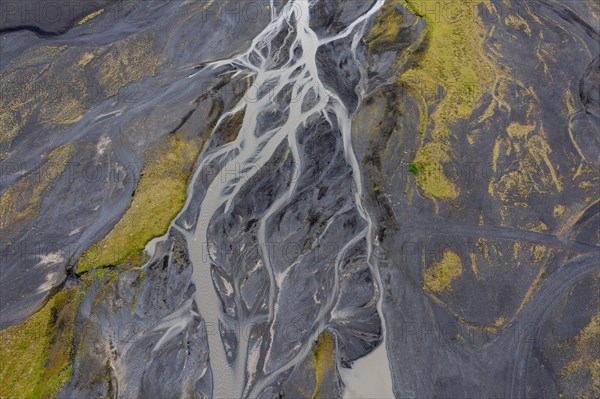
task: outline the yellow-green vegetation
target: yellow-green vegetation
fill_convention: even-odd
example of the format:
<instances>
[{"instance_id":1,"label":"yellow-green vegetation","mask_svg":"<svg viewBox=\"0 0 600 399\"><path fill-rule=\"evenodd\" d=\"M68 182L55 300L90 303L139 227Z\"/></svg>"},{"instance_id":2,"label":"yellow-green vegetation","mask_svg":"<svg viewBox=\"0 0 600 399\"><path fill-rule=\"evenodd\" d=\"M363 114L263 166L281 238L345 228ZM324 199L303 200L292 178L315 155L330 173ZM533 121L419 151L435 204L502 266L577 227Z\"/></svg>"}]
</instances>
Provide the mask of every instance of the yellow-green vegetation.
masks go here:
<instances>
[{"instance_id":1,"label":"yellow-green vegetation","mask_svg":"<svg viewBox=\"0 0 600 399\"><path fill-rule=\"evenodd\" d=\"M444 88L445 94L430 117L436 125L430 134L434 136L448 137L450 126L460 118L469 117L477 100L481 95L484 86L493 83L495 75L493 67L485 57L482 48L481 38L483 29L472 3L464 3L453 0L425 0L414 3L402 1L411 11L424 18L428 26L428 46L422 58L399 77L400 82L407 84L427 99L428 94L437 96L439 85Z\"/></svg>"},{"instance_id":2,"label":"yellow-green vegetation","mask_svg":"<svg viewBox=\"0 0 600 399\"><path fill-rule=\"evenodd\" d=\"M415 162L413 162L409 164L409 170L415 177L419 175L422 171L423 166L419 163Z\"/></svg>"},{"instance_id":3,"label":"yellow-green vegetation","mask_svg":"<svg viewBox=\"0 0 600 399\"><path fill-rule=\"evenodd\" d=\"M120 275L124 268L119 267L117 268L112 268L96 269L85 274L93 274L91 283L93 284L98 280L100 283L100 288L93 300L92 307L95 308L100 304L109 306L112 312L119 313L123 308L125 303L124 301L114 300L116 297L120 297L119 293ZM101 270L105 270L105 273L96 273Z\"/></svg>"},{"instance_id":4,"label":"yellow-green vegetation","mask_svg":"<svg viewBox=\"0 0 600 399\"><path fill-rule=\"evenodd\" d=\"M392 51L396 53L396 57L391 67L395 70L405 65L419 47L424 36L419 37L410 47L399 49L406 44L407 36L413 34L415 31L420 32L421 28L417 26L421 15L411 3L400 0L388 0L382 6L369 33L365 38L368 48L369 57L388 51ZM400 5L407 7L411 12L404 11Z\"/></svg>"},{"instance_id":5,"label":"yellow-green vegetation","mask_svg":"<svg viewBox=\"0 0 600 399\"><path fill-rule=\"evenodd\" d=\"M187 181L190 175L192 166L201 148L197 140L187 140L179 134L173 134L165 141L151 148L146 155L146 164L143 169L140 180L130 205L122 218L106 236L83 254L78 263L77 272L82 273L95 268L120 264L131 256L135 255L144 248L147 242L153 238L162 235L166 232L171 221L184 205Z\"/></svg>"},{"instance_id":6,"label":"yellow-green vegetation","mask_svg":"<svg viewBox=\"0 0 600 399\"><path fill-rule=\"evenodd\" d=\"M108 96L113 96L117 94L119 89L146 76L153 76L155 72L158 62L158 58L156 54L151 36L147 34L141 34L111 44L101 49L96 59L89 63L99 68L97 77L102 87Z\"/></svg>"},{"instance_id":7,"label":"yellow-green vegetation","mask_svg":"<svg viewBox=\"0 0 600 399\"><path fill-rule=\"evenodd\" d=\"M24 51L22 55L14 59L4 71L0 72L0 89L3 94L0 98L0 160L7 158L13 140L31 119L47 125L66 125L77 121L87 110L90 95L90 87L100 87L102 93L92 93L96 95L102 94L107 97L116 95L120 89L145 76L153 76L158 62L151 35L143 33L100 47L39 46ZM87 17L96 16L98 12Z\"/></svg>"},{"instance_id":8,"label":"yellow-green vegetation","mask_svg":"<svg viewBox=\"0 0 600 399\"><path fill-rule=\"evenodd\" d=\"M565 213L566 208L564 205L558 204L554 206L553 211L553 216L556 218L561 218Z\"/></svg>"},{"instance_id":9,"label":"yellow-green vegetation","mask_svg":"<svg viewBox=\"0 0 600 399\"><path fill-rule=\"evenodd\" d=\"M134 294L132 300L130 304L130 309L134 311L137 301L137 297L139 293L139 288L145 277L145 272L141 271L135 281L134 286Z\"/></svg>"},{"instance_id":10,"label":"yellow-green vegetation","mask_svg":"<svg viewBox=\"0 0 600 399\"><path fill-rule=\"evenodd\" d=\"M444 252L441 260L427 268L424 273L424 283L425 289L432 292L439 293L449 288L453 280L462 275L462 263L460 258L454 251L447 249Z\"/></svg>"},{"instance_id":11,"label":"yellow-green vegetation","mask_svg":"<svg viewBox=\"0 0 600 399\"><path fill-rule=\"evenodd\" d=\"M212 122L208 124L208 131L212 131L212 134L217 143L222 144L234 141L237 137L241 129L246 110L245 108L244 108L237 112L225 116L218 126L216 125L222 112L224 112L224 104L220 101L213 103L208 117L215 116Z\"/></svg>"},{"instance_id":12,"label":"yellow-green vegetation","mask_svg":"<svg viewBox=\"0 0 600 399\"><path fill-rule=\"evenodd\" d=\"M397 12L396 7L397 1L387 1L382 7L369 34L366 36L365 41L369 47L369 52L371 53L387 45L393 45L401 40L400 34L404 16Z\"/></svg>"},{"instance_id":13,"label":"yellow-green vegetation","mask_svg":"<svg viewBox=\"0 0 600 399\"><path fill-rule=\"evenodd\" d=\"M8 155L12 141L33 113L33 105L46 100L48 93L41 89L45 82L40 80L43 73L47 68L45 64L49 62L65 50L66 46L39 46L24 51L22 56L10 63L8 68L0 73L0 90L2 94L0 98L0 160L5 159ZM59 102L54 114L58 115L61 109Z\"/></svg>"},{"instance_id":14,"label":"yellow-green vegetation","mask_svg":"<svg viewBox=\"0 0 600 399\"><path fill-rule=\"evenodd\" d=\"M98 16L104 12L104 9L100 9L96 11L91 13L80 20L80 21L76 24L81 25Z\"/></svg>"},{"instance_id":15,"label":"yellow-green vegetation","mask_svg":"<svg viewBox=\"0 0 600 399\"><path fill-rule=\"evenodd\" d=\"M477 279L478 281L481 277L477 264L476 255L476 254L472 252L470 252L469 255L471 266L472 271L475 276Z\"/></svg>"},{"instance_id":16,"label":"yellow-green vegetation","mask_svg":"<svg viewBox=\"0 0 600 399\"><path fill-rule=\"evenodd\" d=\"M482 50L483 28L473 3L465 3L452 0L424 0L416 2L401 0L399 1L416 16L424 18L427 24L427 46L421 58L411 67L399 76L399 82L408 87L423 99L420 112L423 118L422 133L429 133L432 142L420 149L416 156L415 162L421 164L422 172L417 175L417 183L422 189L425 196L447 200L455 198L458 194L457 188L445 177L441 164L449 159L450 147L448 140L451 135L451 126L460 119L469 118L477 101L485 90L491 87L496 75L494 67L486 58ZM434 111L429 116L428 105L436 104ZM440 98L441 88L444 94ZM428 125L430 129L425 131Z\"/></svg>"},{"instance_id":17,"label":"yellow-green vegetation","mask_svg":"<svg viewBox=\"0 0 600 399\"><path fill-rule=\"evenodd\" d=\"M498 165L500 161L506 162L515 158L515 168L509 168L497 179L492 179L488 185L488 193L493 196L508 204L515 205L514 198L520 198L521 206L526 207L526 201L533 193L548 194L556 193L563 190L563 184L557 170L551 160L552 149L547 141L544 129L540 122L535 122L540 119L535 98L531 97L529 107L523 123L512 122L506 129L506 137L497 137L493 152L492 164L494 171L498 170ZM500 208L503 222L509 212ZM518 226L522 228L532 229L532 226Z\"/></svg>"},{"instance_id":18,"label":"yellow-green vegetation","mask_svg":"<svg viewBox=\"0 0 600 399\"><path fill-rule=\"evenodd\" d=\"M442 165L439 161L448 161L447 153L444 145L438 142L431 142L422 147L417 153L414 160L411 164L411 171L415 176L417 184L422 188L425 196L447 200L455 199L458 195L458 189L445 175ZM438 158L436 161L431 160Z\"/></svg>"},{"instance_id":19,"label":"yellow-green vegetation","mask_svg":"<svg viewBox=\"0 0 600 399\"><path fill-rule=\"evenodd\" d=\"M539 268L537 268L537 272L532 282L528 288L512 318L514 320L521 312L525 306L530 300L538 289L544 282L545 279L546 265L549 261L549 257L554 255L554 251L548 248L543 245L529 244L529 259L531 262L532 266L539 264ZM521 244L513 246L513 261L520 258L518 252L515 255L515 251L521 251L522 249Z\"/></svg>"},{"instance_id":20,"label":"yellow-green vegetation","mask_svg":"<svg viewBox=\"0 0 600 399\"><path fill-rule=\"evenodd\" d=\"M312 398L314 399L319 397L320 389L326 375L332 371L334 366L335 344L332 334L328 332L324 332L319 336L316 346L311 350L314 357L315 379L315 389Z\"/></svg>"},{"instance_id":21,"label":"yellow-green vegetation","mask_svg":"<svg viewBox=\"0 0 600 399\"><path fill-rule=\"evenodd\" d=\"M74 323L81 294L75 287L70 287L57 294L41 309L28 319L20 324L10 327L0 332L0 398L45 398L54 397L70 377L72 370Z\"/></svg>"},{"instance_id":22,"label":"yellow-green vegetation","mask_svg":"<svg viewBox=\"0 0 600 399\"><path fill-rule=\"evenodd\" d=\"M517 13L514 14L509 14L506 16L504 21L506 25L512 27L514 30L521 31L526 34L531 39L531 28L527 22L522 16Z\"/></svg>"},{"instance_id":23,"label":"yellow-green vegetation","mask_svg":"<svg viewBox=\"0 0 600 399\"><path fill-rule=\"evenodd\" d=\"M18 222L35 218L39 212L39 208L44 194L63 173L68 162L73 152L73 146L69 144L56 149L49 154L48 159L38 170L28 175L9 187L5 193L0 198L0 232L6 231L12 227L14 228Z\"/></svg>"},{"instance_id":24,"label":"yellow-green vegetation","mask_svg":"<svg viewBox=\"0 0 600 399\"><path fill-rule=\"evenodd\" d=\"M67 124L78 120L85 110L85 103L87 99L87 87L83 77L83 71L76 63L70 62L70 54L78 50L71 50L64 46L58 47L42 46L29 50L9 64L8 68L0 74L1 88L5 95L0 98L0 126L3 133L7 131L7 136L0 135L0 144L7 146L31 117L36 117L38 121L47 124Z\"/></svg>"},{"instance_id":25,"label":"yellow-green vegetation","mask_svg":"<svg viewBox=\"0 0 600 399\"><path fill-rule=\"evenodd\" d=\"M91 270L87 273L83 274L79 279L79 286L82 291L86 292L95 282L100 281L109 273L118 273L118 270L111 268L102 268L98 269Z\"/></svg>"},{"instance_id":26,"label":"yellow-green vegetation","mask_svg":"<svg viewBox=\"0 0 600 399\"><path fill-rule=\"evenodd\" d=\"M579 334L575 340L575 352L572 360L567 363L562 369L560 374L561 380L571 380L578 376L583 376L588 375L591 380L591 389L587 391L581 392L579 397L600 397L600 313L598 313L591 318L589 323Z\"/></svg>"},{"instance_id":27,"label":"yellow-green vegetation","mask_svg":"<svg viewBox=\"0 0 600 399\"><path fill-rule=\"evenodd\" d=\"M226 121L223 122L222 129L223 131L228 132L226 140L227 142L231 142L235 140L240 132L245 114L245 108L229 117Z\"/></svg>"}]
</instances>

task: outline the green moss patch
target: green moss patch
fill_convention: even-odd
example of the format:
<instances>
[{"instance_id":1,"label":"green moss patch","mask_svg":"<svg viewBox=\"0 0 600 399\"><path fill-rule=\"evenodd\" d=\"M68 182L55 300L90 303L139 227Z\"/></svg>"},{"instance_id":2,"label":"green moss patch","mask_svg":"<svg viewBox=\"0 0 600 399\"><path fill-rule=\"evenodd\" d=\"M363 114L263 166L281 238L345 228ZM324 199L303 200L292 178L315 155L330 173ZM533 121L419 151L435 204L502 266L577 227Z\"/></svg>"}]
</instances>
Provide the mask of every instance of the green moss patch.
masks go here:
<instances>
[{"instance_id":1,"label":"green moss patch","mask_svg":"<svg viewBox=\"0 0 600 399\"><path fill-rule=\"evenodd\" d=\"M77 273L81 274L95 268L118 265L122 263L132 256L138 256L148 241L155 237L165 234L171 221L181 209L185 201L187 182L191 172L193 164L201 148L201 144L194 140L187 140L177 135L172 135L164 142L148 150L146 163L130 206L122 218L106 236L83 254L78 263Z\"/></svg>"},{"instance_id":2,"label":"green moss patch","mask_svg":"<svg viewBox=\"0 0 600 399\"><path fill-rule=\"evenodd\" d=\"M417 153L414 161L410 164L409 169L415 176L417 184L421 187L423 194L427 197L445 200L450 200L455 199L458 195L458 189L446 176L443 169L442 163L449 161L446 148L438 142L431 142L421 148Z\"/></svg>"},{"instance_id":3,"label":"green moss patch","mask_svg":"<svg viewBox=\"0 0 600 399\"><path fill-rule=\"evenodd\" d=\"M45 306L28 319L20 324L10 327L0 332L0 398L47 398L56 396L62 387L69 379L72 371L74 321L82 293L73 286L62 291L49 300Z\"/></svg>"},{"instance_id":4,"label":"green moss patch","mask_svg":"<svg viewBox=\"0 0 600 399\"><path fill-rule=\"evenodd\" d=\"M73 146L69 144L56 149L49 154L47 162L40 168L39 172L28 175L9 187L6 191L0 198L0 231L9 231L17 226L18 223L31 220L38 216L42 198L63 173L70 158L74 150Z\"/></svg>"},{"instance_id":5,"label":"green moss patch","mask_svg":"<svg viewBox=\"0 0 600 399\"><path fill-rule=\"evenodd\" d=\"M390 46L401 40L401 27L404 16L395 8L401 2L397 0L386 2L382 7L369 34L365 39L365 41L369 47L369 52L377 52Z\"/></svg>"},{"instance_id":6,"label":"green moss patch","mask_svg":"<svg viewBox=\"0 0 600 399\"><path fill-rule=\"evenodd\" d=\"M458 190L444 175L441 165L449 156L451 149L449 142L451 135L451 128L458 120L469 118L482 94L491 89L498 73L494 64L487 59L482 46L485 33L474 3L464 3L451 0L425 0L415 1L401 0L402 4L416 16L424 19L427 24L427 46L418 61L399 76L398 82L409 89L422 99L423 104L421 108L422 127L421 133L430 135L431 141L419 150L413 163L420 164L422 170L415 174L418 185L427 197L446 200L453 199L458 195ZM433 112L427 113L431 105L435 105Z\"/></svg>"},{"instance_id":7,"label":"green moss patch","mask_svg":"<svg viewBox=\"0 0 600 399\"><path fill-rule=\"evenodd\" d=\"M453 280L462 275L462 265L460 257L454 252L450 250L446 250L443 255L441 260L425 270L424 277L424 281L425 289L432 292L439 293L449 288Z\"/></svg>"},{"instance_id":8,"label":"green moss patch","mask_svg":"<svg viewBox=\"0 0 600 399\"><path fill-rule=\"evenodd\" d=\"M311 350L314 358L315 378L315 389L312 398L314 399L319 397L320 389L324 380L332 371L334 367L335 353L335 342L332 334L328 332L323 332L319 337L316 346Z\"/></svg>"},{"instance_id":9,"label":"green moss patch","mask_svg":"<svg viewBox=\"0 0 600 399\"><path fill-rule=\"evenodd\" d=\"M423 165L421 163L415 162L413 162L409 164L409 171L416 177L421 173L423 169Z\"/></svg>"}]
</instances>

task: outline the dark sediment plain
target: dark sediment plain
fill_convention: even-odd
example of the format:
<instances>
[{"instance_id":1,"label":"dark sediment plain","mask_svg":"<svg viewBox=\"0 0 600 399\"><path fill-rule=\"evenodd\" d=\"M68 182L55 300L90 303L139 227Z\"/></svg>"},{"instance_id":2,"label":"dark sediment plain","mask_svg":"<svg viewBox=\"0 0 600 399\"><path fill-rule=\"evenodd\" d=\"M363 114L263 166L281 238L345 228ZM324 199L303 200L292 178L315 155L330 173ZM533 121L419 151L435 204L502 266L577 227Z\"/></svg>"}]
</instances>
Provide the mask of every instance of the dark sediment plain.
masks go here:
<instances>
[{"instance_id":1,"label":"dark sediment plain","mask_svg":"<svg viewBox=\"0 0 600 399\"><path fill-rule=\"evenodd\" d=\"M498 398L600 397L600 131L600 6L594 1L513 0L468 2L447 0L141 1L54 2L56 10L39 1L0 3L0 397L136 397L295 398L299 397Z\"/></svg>"}]
</instances>

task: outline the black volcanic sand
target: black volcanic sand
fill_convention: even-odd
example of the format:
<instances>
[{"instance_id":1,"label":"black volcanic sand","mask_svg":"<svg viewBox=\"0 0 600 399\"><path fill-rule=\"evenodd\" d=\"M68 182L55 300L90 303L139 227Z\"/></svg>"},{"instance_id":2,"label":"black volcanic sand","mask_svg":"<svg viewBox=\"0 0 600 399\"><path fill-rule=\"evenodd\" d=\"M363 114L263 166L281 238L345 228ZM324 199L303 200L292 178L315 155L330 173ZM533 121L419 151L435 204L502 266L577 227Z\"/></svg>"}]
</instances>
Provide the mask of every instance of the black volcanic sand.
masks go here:
<instances>
[{"instance_id":1,"label":"black volcanic sand","mask_svg":"<svg viewBox=\"0 0 600 399\"><path fill-rule=\"evenodd\" d=\"M598 190L599 150L599 29L592 3L530 1L527 8L520 1L510 5L494 1L493 23L488 23L484 45L505 75L494 88L494 97L485 93L477 102L472 116L451 126L452 133L447 142L452 158L442 165L444 174L459 188L458 197L448 200L428 197L416 183L411 164L423 140L427 143L432 137L419 135L419 96L397 83L375 90L358 110L354 126L355 144L362 160L366 186L373 187L368 203L377 224L380 269L385 286L384 314L388 329L387 347L397 397L563 397L596 396L600 393L598 366L600 339L598 326L600 262ZM448 250L458 256L460 272L443 290L426 286L426 271L440 264ZM519 162L527 156L521 149L529 144L550 155L532 172ZM531 14L526 18L529 33L503 22L506 15L527 9ZM509 124L534 124L536 128L522 142L511 141ZM479 119L492 103L499 98L508 104ZM553 51L545 64L534 54L540 51ZM552 186L554 172L561 187ZM431 113L437 103L427 101ZM537 109L533 117L528 111L532 105ZM515 174L524 178L509 180Z\"/></svg>"},{"instance_id":2,"label":"black volcanic sand","mask_svg":"<svg viewBox=\"0 0 600 399\"><path fill-rule=\"evenodd\" d=\"M232 108L248 84L241 76L231 77L228 66L209 72L204 63L230 57L246 49L271 16L265 1L258 18L235 18L236 12L219 13L218 8L231 2L98 2L54 22L12 15L0 25L1 116L0 161L3 194L20 216L9 220L1 209L0 329L24 321L61 287L77 285L84 292L75 321L73 372L59 397L124 396L209 397L212 393L207 334L220 333L228 349L239 345L233 332L244 320L253 320L248 342L262 342L256 376L260 381L306 348L313 348L296 366L283 371L266 385L260 397L297 397L317 389L321 398L339 397L343 389L338 370L372 351L382 340L375 279L366 261L366 240L357 240L346 253L338 270L338 292L332 292L336 252L366 226L354 206L352 171L344 157L340 127L322 117L309 120L298 134L301 165L293 165L286 145L279 146L266 166L246 184L227 212L217 213L207 234L226 248L214 260L222 269L214 279L228 319L222 326L208 326L198 313L186 240L177 229L191 231L213 176L196 180L190 205L144 268L129 262L78 276L72 270L81 254L107 234L126 212L145 162L145 151L183 129L205 142L203 156L232 140L244 115L242 110L209 137L216 117ZM374 253L383 284L383 313L394 393L398 397L573 397L598 395L600 250L598 186L599 60L597 6L584 2L529 1L495 2L486 19L484 48L504 74L477 100L472 115L453 124L446 143L451 158L441 166L459 193L454 199L432 198L416 184L412 163L421 146L433 140L429 129L420 135L423 100L431 115L440 101L421 98L398 81L397 76L417 64L426 50L426 23L398 4L393 9L403 17L396 39L375 45L364 39L353 60L348 40L322 46L316 56L322 79L354 113L353 142L364 178L365 206L373 222ZM275 330L269 363L265 360L269 277L254 265L260 259L256 241L257 221L294 178L299 182L292 200L266 223L267 241L300 249L271 254L277 266L298 262L284 286L279 300L281 322L296 326L295 348ZM373 4L369 1L320 0L311 11L311 27L322 37L340 32ZM327 321L328 334L315 336L320 305L336 295L337 301ZM316 374L318 352L332 336L335 364ZM276 113L259 117L261 130L281 125L287 113L284 105ZM58 154L67 154L69 168L57 174L39 172L57 162ZM527 27L503 22L512 11L528 10ZM78 20L104 6L107 10L80 26ZM361 74L367 77L365 99L357 95ZM425 280L438 265L437 286ZM228 161L224 155L213 160L217 171ZM535 127L526 132L511 130L516 124ZM239 290L235 297L226 295L226 284ZM25 192L8 193L12 185Z\"/></svg>"},{"instance_id":3,"label":"black volcanic sand","mask_svg":"<svg viewBox=\"0 0 600 399\"><path fill-rule=\"evenodd\" d=\"M147 1L116 4L98 16L83 24L45 26L40 22L40 29L67 30L59 35L40 35L25 28L3 33L1 44L1 74L4 136L0 142L0 160L2 171L1 194L25 175L32 175L35 183L44 183L47 189L35 195L38 210L12 223L3 213L0 274L0 325L7 326L23 320L39 307L52 290L65 280L65 266L73 266L80 255L109 231L127 209L144 163L144 151L167 137L197 108L206 113L213 107L213 100L202 101L209 94L218 93L215 100L229 104L246 83L217 76L221 71L205 74L192 85L185 78L199 69L205 62L230 56L243 50L271 17L267 4L253 19L229 18L234 12L217 14L217 4L189 3ZM62 173L48 172L56 162L47 157L54 149L71 144L73 150ZM200 136L208 134L202 123L192 126ZM51 263L40 260L49 254L58 254Z\"/></svg>"},{"instance_id":4,"label":"black volcanic sand","mask_svg":"<svg viewBox=\"0 0 600 399\"><path fill-rule=\"evenodd\" d=\"M59 170L31 202L33 211L13 217L18 223L2 224L4 260L1 266L1 325L7 326L24 320L62 285L76 285L84 292L75 321L73 372L60 397L102 395L211 396L212 389L206 337L216 326L206 326L193 299L194 287L185 243L175 228L170 230L168 240L159 245L152 260L142 269L136 261L76 275L73 269L82 253L109 232L125 212L135 192L148 148L183 130L206 140L206 151L218 148L234 138L242 117L236 114L209 138L216 117L230 109L247 86L242 76L232 78L228 66L211 71L204 69L205 63L242 52L271 16L264 7L260 19L235 18L237 14L217 11L234 3L218 2L205 9L206 3L144 2L137 4L135 17L111 21L111 7L86 23L38 27L65 32L54 36L25 26L5 34L11 38L2 48L3 100L12 113L4 122L10 134L0 144L4 182L17 187L23 176L33 175L41 162L57 163L53 151L68 155L69 173ZM338 316L330 318L330 328L336 331L334 344L325 355L346 367L375 348L381 339L381 324L376 309L375 279L366 261L366 240L355 241L342 260L338 289L332 291L336 253L366 227L354 205L352 172L344 156L341 133L337 124L320 117L309 120L298 135L302 166L299 175L295 175L288 147L279 147L268 164L242 190L227 214L217 214L209 230L210 241L237 248L215 261L230 268L215 279L230 323L219 327L227 348L237 348L236 336L226 333L246 320L256 320L248 338L254 344L269 331L261 322L268 314L268 278L263 268L257 273L256 221L289 185L292 178L298 180L296 197L267 224L267 240L294 251L273 253L274 265L298 264L287 279L278 304L281 310L269 362L265 363L266 342L262 345L259 370L274 371L315 342L319 304L330 300ZM335 88L348 108L356 108L358 97L352 92L361 75L350 56L349 42L325 47L318 57L323 81ZM372 5L370 1L321 3L327 10L314 10L313 27L322 37L340 32ZM312 351L301 364L280 374L263 392L290 392L298 384L316 384ZM200 204L214 175L197 179L188 209L177 221L178 228L193 229ZM319 379L318 391L325 396L337 396L342 391L336 367L329 367ZM278 113L259 118L259 130L282 125L290 99L283 93ZM291 350L287 332L278 329L291 323L297 327L295 349ZM224 293L225 281L240 288L240 295L233 303ZM337 77L334 69L341 63L349 65L343 76ZM83 175L91 165L100 175ZM15 192L5 198L21 198L25 193ZM216 170L226 159L215 159ZM281 45L281 38L275 37L272 45ZM193 82L186 78L196 72Z\"/></svg>"}]
</instances>

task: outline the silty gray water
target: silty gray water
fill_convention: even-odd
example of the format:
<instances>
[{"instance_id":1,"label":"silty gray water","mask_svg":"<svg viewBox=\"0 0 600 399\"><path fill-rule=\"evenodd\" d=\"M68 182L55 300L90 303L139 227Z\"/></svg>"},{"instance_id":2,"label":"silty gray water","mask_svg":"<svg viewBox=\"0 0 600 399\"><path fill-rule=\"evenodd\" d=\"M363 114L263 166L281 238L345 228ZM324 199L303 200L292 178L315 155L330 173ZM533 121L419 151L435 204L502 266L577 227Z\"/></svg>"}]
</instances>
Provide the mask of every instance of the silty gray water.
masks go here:
<instances>
[{"instance_id":1,"label":"silty gray water","mask_svg":"<svg viewBox=\"0 0 600 399\"><path fill-rule=\"evenodd\" d=\"M257 395L281 374L302 360L310 349L310 340L295 340L287 343L292 349L288 358L282 360L280 352L271 346L280 341L283 309L279 306L285 296L293 296L285 289L299 277L295 273L303 267L304 255L283 263L270 252L280 250L282 244L269 238L269 222L294 201L306 164L299 136L316 124L324 125L341 139L343 157L352 189L347 192L353 197L324 223L321 239L340 219L352 211L362 222L356 232L335 244L332 262L334 267L332 287L324 287L333 293L322 302L314 296L319 310L310 333L313 338L328 326L339 304L339 284L338 271L347 253L357 246L361 247L375 281L375 293L381 285L376 265L371 256L373 245L370 219L362 204L363 188L359 166L352 148L351 135L351 114L340 97L320 79L317 61L318 47L340 40L348 40L355 61L358 66L357 47L364 34L365 25L384 3L378 0L362 15L338 33L322 38L310 27L312 1L291 1L279 10L271 1L272 18L267 27L255 38L247 51L233 58L213 62L188 77L191 81L207 70L223 70L223 74L245 75L254 79L251 88L234 108L222 116L214 129L218 129L226 118L244 111L242 126L234 141L204 153L190 182L184 207L171 226L183 232L193 265L193 282L196 288L195 300L207 327L213 383L213 397L226 398ZM219 218L236 218L235 205L240 203L244 186L252 183L259 170L273 168L270 162L281 148L285 148L285 160L292 166L286 189L280 189L280 195L268 202L254 220L257 255L246 277L258 271L268 276L268 293L265 311L242 312L240 285L232 276L238 272L226 263L226 243L212 232ZM195 216L190 210L197 187L204 183L204 187ZM185 321L175 321L164 340L170 338L186 325ZM281 122L268 126L262 118L265 114ZM252 328L263 324L260 336L253 335ZM215 175L215 163L220 169L214 178L206 183L207 175ZM360 97L365 84L361 81L355 93ZM150 243L146 249L151 252L161 237ZM244 243L239 250L243 252L246 248Z\"/></svg>"}]
</instances>

